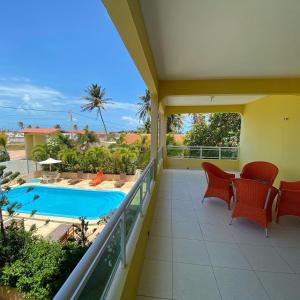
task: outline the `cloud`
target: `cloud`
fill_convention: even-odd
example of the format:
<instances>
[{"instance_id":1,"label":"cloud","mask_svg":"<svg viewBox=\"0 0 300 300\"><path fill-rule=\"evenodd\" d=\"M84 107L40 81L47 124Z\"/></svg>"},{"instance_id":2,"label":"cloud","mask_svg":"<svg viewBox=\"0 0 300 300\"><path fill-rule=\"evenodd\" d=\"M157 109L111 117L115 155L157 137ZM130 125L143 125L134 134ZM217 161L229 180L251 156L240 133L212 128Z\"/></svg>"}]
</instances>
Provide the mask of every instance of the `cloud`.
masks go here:
<instances>
[{"instance_id":1,"label":"cloud","mask_svg":"<svg viewBox=\"0 0 300 300\"><path fill-rule=\"evenodd\" d=\"M126 102L112 101L112 103L108 103L106 106L107 109L116 109L121 110L119 109L126 110L136 112L137 112L138 108L138 105L133 103Z\"/></svg>"},{"instance_id":2,"label":"cloud","mask_svg":"<svg viewBox=\"0 0 300 300\"><path fill-rule=\"evenodd\" d=\"M136 118L134 118L130 116L122 116L121 119L122 120L126 122L127 122L127 124L132 126L136 126L140 125L140 123L138 119Z\"/></svg>"},{"instance_id":3,"label":"cloud","mask_svg":"<svg viewBox=\"0 0 300 300\"><path fill-rule=\"evenodd\" d=\"M8 105L35 109L42 108L49 109L55 106L60 106L73 103L71 102L73 101L61 92L55 89L44 86L40 86L29 83L8 83L10 84L0 82L0 103L3 105Z\"/></svg>"}]
</instances>

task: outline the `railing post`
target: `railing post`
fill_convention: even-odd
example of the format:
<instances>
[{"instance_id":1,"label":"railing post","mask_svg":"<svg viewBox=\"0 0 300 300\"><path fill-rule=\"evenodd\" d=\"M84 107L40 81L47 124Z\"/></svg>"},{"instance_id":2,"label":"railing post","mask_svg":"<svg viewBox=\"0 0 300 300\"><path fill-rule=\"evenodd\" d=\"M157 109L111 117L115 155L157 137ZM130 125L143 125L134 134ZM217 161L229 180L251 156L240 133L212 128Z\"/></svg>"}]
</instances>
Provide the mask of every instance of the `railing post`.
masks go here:
<instances>
[{"instance_id":1,"label":"railing post","mask_svg":"<svg viewBox=\"0 0 300 300\"><path fill-rule=\"evenodd\" d=\"M126 214L125 216L126 209L125 209L121 216L121 251L121 260L122 268L125 268L126 266Z\"/></svg>"},{"instance_id":2,"label":"railing post","mask_svg":"<svg viewBox=\"0 0 300 300\"><path fill-rule=\"evenodd\" d=\"M202 161L202 155L203 157L202 151L202 147L200 145L200 158Z\"/></svg>"},{"instance_id":3,"label":"railing post","mask_svg":"<svg viewBox=\"0 0 300 300\"><path fill-rule=\"evenodd\" d=\"M221 160L221 147L219 147L219 160Z\"/></svg>"}]
</instances>

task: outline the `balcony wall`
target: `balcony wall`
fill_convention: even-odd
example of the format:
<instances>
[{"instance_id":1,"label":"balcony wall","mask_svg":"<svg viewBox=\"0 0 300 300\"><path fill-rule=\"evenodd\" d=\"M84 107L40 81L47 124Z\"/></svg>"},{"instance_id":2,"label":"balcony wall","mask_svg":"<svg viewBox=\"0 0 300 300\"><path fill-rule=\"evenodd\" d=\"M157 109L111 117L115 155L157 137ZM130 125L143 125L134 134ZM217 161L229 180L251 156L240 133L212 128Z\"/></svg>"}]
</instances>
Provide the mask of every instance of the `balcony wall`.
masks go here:
<instances>
[{"instance_id":1,"label":"balcony wall","mask_svg":"<svg viewBox=\"0 0 300 300\"><path fill-rule=\"evenodd\" d=\"M210 162L218 166L223 169L231 171L238 171L239 169L239 160L205 160L189 158L172 158L168 157L164 165L164 168L169 169L184 169L199 170L201 167L202 162Z\"/></svg>"},{"instance_id":2,"label":"balcony wall","mask_svg":"<svg viewBox=\"0 0 300 300\"><path fill-rule=\"evenodd\" d=\"M300 96L269 96L246 105L244 110L242 122L241 134L240 161L241 166L250 161L257 160L264 160L272 162L278 166L280 171L278 176L277 183L282 179L291 180L300 179L300 141L299 137L300 123Z\"/></svg>"}]
</instances>

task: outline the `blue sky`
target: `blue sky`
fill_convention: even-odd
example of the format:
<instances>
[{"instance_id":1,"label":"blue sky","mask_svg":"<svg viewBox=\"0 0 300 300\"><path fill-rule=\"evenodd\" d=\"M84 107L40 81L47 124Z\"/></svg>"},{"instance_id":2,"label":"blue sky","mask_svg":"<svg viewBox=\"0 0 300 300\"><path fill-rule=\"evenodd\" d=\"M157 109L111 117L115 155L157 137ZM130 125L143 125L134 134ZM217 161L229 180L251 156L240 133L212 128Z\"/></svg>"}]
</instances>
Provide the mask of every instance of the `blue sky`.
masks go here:
<instances>
[{"instance_id":1,"label":"blue sky","mask_svg":"<svg viewBox=\"0 0 300 300\"><path fill-rule=\"evenodd\" d=\"M57 111L73 111L82 115L75 115L77 126L82 127L88 124L90 128L97 130L103 130L96 118L96 113L80 113L80 107L83 102L82 97L87 86L92 83L97 83L106 88L107 97L112 98L114 103L108 107L103 115L109 131L137 128L138 124L136 113L138 97L144 93L146 87L100 0L53 0L49 1L33 0L11 0L0 2L0 106L25 107L31 109L47 109ZM70 128L67 113L54 113L5 109L0 107L0 129L17 129L17 121L22 121L27 125L46 127L52 127L59 122L64 128Z\"/></svg>"}]
</instances>

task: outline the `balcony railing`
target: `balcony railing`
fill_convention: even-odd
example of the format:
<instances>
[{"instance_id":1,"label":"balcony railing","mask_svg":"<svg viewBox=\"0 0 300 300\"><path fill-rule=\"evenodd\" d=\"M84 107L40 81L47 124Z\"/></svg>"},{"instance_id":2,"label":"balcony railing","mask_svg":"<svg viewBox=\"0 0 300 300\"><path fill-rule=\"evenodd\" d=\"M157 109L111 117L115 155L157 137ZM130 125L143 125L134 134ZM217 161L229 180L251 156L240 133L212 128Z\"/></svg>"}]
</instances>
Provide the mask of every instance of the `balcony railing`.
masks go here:
<instances>
[{"instance_id":1,"label":"balcony railing","mask_svg":"<svg viewBox=\"0 0 300 300\"><path fill-rule=\"evenodd\" d=\"M160 147L158 150L157 157L158 164L159 166L163 158L163 147Z\"/></svg>"},{"instance_id":2,"label":"balcony railing","mask_svg":"<svg viewBox=\"0 0 300 300\"><path fill-rule=\"evenodd\" d=\"M140 215L142 215L144 206L147 198L150 194L152 185L154 178L154 162L152 159L123 201L110 220L82 258L54 298L54 300L77 299L103 299L108 291L113 278L117 269L121 265L124 269L126 266L126 250L129 239L134 231L132 231Z\"/></svg>"},{"instance_id":3,"label":"balcony railing","mask_svg":"<svg viewBox=\"0 0 300 300\"><path fill-rule=\"evenodd\" d=\"M203 159L226 160L239 160L239 147L219 147L197 146L170 146L170 144L167 148L167 156L171 158L182 158Z\"/></svg>"}]
</instances>

